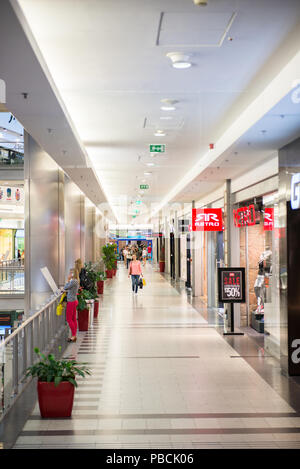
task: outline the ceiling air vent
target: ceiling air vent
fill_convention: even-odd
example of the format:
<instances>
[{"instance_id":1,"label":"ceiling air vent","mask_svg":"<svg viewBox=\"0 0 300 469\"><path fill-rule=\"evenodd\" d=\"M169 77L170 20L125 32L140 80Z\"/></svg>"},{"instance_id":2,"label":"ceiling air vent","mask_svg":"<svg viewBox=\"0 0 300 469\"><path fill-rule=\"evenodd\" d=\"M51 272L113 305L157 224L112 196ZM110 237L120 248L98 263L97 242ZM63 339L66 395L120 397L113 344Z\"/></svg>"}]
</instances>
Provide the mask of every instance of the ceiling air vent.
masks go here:
<instances>
[{"instance_id":1,"label":"ceiling air vent","mask_svg":"<svg viewBox=\"0 0 300 469\"><path fill-rule=\"evenodd\" d=\"M168 13L162 12L160 16L158 30L156 45L167 47L189 47L193 48L197 47L221 47L237 15L235 12L219 13L208 12L201 9L198 13Z\"/></svg>"}]
</instances>

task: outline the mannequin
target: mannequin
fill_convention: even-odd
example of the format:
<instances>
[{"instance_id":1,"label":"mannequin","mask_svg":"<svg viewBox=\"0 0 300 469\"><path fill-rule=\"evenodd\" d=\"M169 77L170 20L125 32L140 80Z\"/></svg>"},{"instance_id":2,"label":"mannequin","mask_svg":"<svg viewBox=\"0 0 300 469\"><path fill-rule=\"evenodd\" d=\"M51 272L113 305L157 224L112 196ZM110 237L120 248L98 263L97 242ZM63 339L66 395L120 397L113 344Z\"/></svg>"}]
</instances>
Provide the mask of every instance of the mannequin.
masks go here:
<instances>
[{"instance_id":1,"label":"mannequin","mask_svg":"<svg viewBox=\"0 0 300 469\"><path fill-rule=\"evenodd\" d=\"M256 295L257 301L257 307L255 313L258 314L264 314L264 308L265 286L265 277L270 277L272 268L271 261L272 251L267 247L265 251L261 254L260 259L258 264L259 268L257 277L254 284L254 290Z\"/></svg>"}]
</instances>

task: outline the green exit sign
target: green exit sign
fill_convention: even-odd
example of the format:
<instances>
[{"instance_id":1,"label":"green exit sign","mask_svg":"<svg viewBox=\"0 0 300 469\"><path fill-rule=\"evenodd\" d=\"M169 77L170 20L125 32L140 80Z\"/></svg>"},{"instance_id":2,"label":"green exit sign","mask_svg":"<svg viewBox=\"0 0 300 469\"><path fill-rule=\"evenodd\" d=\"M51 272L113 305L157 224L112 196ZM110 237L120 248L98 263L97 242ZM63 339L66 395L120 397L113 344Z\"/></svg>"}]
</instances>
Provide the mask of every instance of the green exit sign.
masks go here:
<instances>
[{"instance_id":1,"label":"green exit sign","mask_svg":"<svg viewBox=\"0 0 300 469\"><path fill-rule=\"evenodd\" d=\"M143 184L141 185L140 186L141 191L142 190L149 189L149 185L147 184Z\"/></svg>"},{"instance_id":2,"label":"green exit sign","mask_svg":"<svg viewBox=\"0 0 300 469\"><path fill-rule=\"evenodd\" d=\"M149 145L150 149L150 153L164 153L166 149L166 145L164 144L151 144Z\"/></svg>"}]
</instances>

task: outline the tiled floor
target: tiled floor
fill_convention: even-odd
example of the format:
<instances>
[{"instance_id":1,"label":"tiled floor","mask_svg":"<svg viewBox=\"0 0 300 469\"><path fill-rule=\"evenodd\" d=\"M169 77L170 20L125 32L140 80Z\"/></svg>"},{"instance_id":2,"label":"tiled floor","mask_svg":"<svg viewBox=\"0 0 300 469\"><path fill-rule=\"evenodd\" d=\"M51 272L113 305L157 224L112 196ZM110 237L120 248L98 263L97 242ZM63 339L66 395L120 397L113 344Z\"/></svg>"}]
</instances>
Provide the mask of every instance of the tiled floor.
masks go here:
<instances>
[{"instance_id":1,"label":"tiled floor","mask_svg":"<svg viewBox=\"0 0 300 469\"><path fill-rule=\"evenodd\" d=\"M147 265L145 273L147 285L136 297L132 295L126 269L121 264L115 278L106 282L104 295L101 299L99 316L89 331L79 333L79 341L68 348L65 355L88 363L92 371L92 376L78 380L79 386L76 391L72 419L40 419L38 405L34 410L16 441L14 448L231 448L300 448L300 414L265 380L255 370L251 364L244 360L212 324L208 322L187 300L186 295L172 287L151 265Z\"/></svg>"}]
</instances>

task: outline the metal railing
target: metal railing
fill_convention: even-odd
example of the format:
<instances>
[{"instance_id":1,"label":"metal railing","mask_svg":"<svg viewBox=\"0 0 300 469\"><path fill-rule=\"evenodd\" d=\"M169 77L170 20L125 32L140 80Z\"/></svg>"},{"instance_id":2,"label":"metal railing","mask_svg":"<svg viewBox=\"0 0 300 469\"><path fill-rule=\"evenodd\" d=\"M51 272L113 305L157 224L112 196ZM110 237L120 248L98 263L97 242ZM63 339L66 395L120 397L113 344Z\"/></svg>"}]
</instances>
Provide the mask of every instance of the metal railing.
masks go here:
<instances>
[{"instance_id":1,"label":"metal railing","mask_svg":"<svg viewBox=\"0 0 300 469\"><path fill-rule=\"evenodd\" d=\"M24 269L24 258L17 258L8 260L2 261L0 261L0 270L3 269L14 267L15 268L19 268L23 267Z\"/></svg>"},{"instance_id":2,"label":"metal railing","mask_svg":"<svg viewBox=\"0 0 300 469\"><path fill-rule=\"evenodd\" d=\"M0 418L10 409L15 400L25 387L28 380L24 379L26 369L38 360L34 352L34 348L38 347L41 352L46 353L52 349L56 341L66 328L65 315L56 316L56 308L61 295L53 295L52 299L31 317L26 320L10 335L4 340L0 341Z\"/></svg>"},{"instance_id":3,"label":"metal railing","mask_svg":"<svg viewBox=\"0 0 300 469\"><path fill-rule=\"evenodd\" d=\"M7 267L0 267L0 294L9 294L13 293L24 294L24 267L13 267L15 266Z\"/></svg>"},{"instance_id":4,"label":"metal railing","mask_svg":"<svg viewBox=\"0 0 300 469\"><path fill-rule=\"evenodd\" d=\"M5 148L0 147L0 166L12 168L10 167L23 167L24 165L24 154L17 151Z\"/></svg>"}]
</instances>

